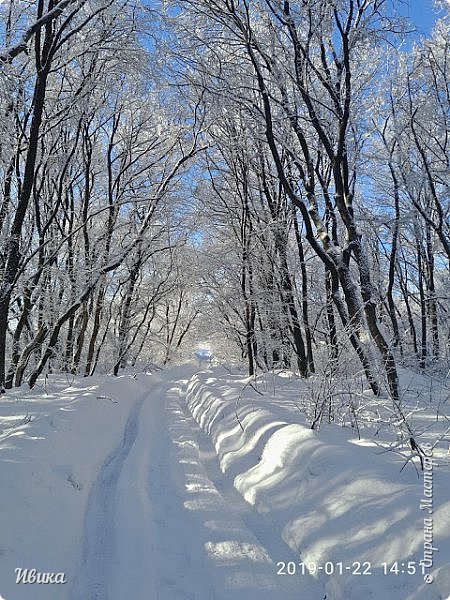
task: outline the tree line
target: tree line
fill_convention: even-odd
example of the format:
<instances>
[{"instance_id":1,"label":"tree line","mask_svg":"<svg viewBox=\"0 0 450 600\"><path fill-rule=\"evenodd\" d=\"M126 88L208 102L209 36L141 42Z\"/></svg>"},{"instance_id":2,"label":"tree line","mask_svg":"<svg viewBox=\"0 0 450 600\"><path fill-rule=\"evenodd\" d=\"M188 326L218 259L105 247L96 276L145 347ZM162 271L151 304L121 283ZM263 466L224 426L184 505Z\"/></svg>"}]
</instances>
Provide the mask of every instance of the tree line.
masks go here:
<instances>
[{"instance_id":1,"label":"tree line","mask_svg":"<svg viewBox=\"0 0 450 600\"><path fill-rule=\"evenodd\" d=\"M246 362L249 374L280 367L293 368L303 377L322 372L331 378L350 365L360 370L374 395L387 393L401 414L400 365L434 369L448 363L450 334L448 309L449 221L448 183L449 161L449 18L444 3L435 3L441 12L431 35L405 47L407 25L388 0L176 0L159 3L40 0L35 8L10 1L2 4L4 49L1 54L2 118L0 228L2 238L0 308L0 378L5 386L20 385L26 375L31 386L50 365L76 373L93 374L100 358L116 373L129 362L135 363L146 350L165 363L197 330L221 333Z\"/></svg>"},{"instance_id":2,"label":"tree line","mask_svg":"<svg viewBox=\"0 0 450 600\"><path fill-rule=\"evenodd\" d=\"M0 220L1 251L0 256L0 387L20 386L26 376L31 387L48 369L89 375L94 372L104 349L106 362L115 373L128 361L135 362L150 343L163 345L162 360L167 360L190 326L196 312L181 303L190 285L180 274L184 267L180 251L188 242L188 228L181 217L182 175L200 147L198 140L200 125L193 120L189 104L168 110L163 86L158 86L150 73L149 55L140 38L150 26L152 13L137 2L41 0L35 3L5 2L0 6L4 49L0 54L1 75Z\"/></svg>"}]
</instances>

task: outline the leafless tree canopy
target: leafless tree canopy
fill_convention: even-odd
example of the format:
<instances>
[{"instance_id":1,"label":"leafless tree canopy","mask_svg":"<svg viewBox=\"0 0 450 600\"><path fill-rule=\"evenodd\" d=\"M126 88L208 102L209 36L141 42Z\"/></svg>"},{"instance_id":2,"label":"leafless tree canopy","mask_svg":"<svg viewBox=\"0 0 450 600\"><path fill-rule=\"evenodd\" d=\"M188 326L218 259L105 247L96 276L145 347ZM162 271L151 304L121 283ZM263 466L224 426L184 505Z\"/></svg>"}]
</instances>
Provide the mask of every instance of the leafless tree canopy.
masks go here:
<instances>
[{"instance_id":1,"label":"leafless tree canopy","mask_svg":"<svg viewBox=\"0 0 450 600\"><path fill-rule=\"evenodd\" d=\"M0 52L0 238L0 380L5 389L27 380L30 386L51 369L91 375L99 366L116 374L126 365L166 363L208 336L222 352L245 360L250 376L259 370L290 368L306 379L316 372L329 381L343 372L361 372L366 385L375 396L386 394L402 419L398 368L449 369L449 307L449 18L443 7L431 35L405 44L405 24L387 0L304 0L298 3L273 0L169 0L157 4L128 0L40 0L34 4L10 0L0 4L2 48Z\"/></svg>"}]
</instances>

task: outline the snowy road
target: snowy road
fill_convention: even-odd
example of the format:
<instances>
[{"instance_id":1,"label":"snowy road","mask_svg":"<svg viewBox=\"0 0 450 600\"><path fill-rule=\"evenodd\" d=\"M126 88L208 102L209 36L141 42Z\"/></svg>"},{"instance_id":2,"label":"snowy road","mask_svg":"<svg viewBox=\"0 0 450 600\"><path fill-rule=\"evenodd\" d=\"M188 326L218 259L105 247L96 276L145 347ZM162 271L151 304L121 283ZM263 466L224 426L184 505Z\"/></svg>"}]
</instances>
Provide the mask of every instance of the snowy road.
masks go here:
<instances>
[{"instance_id":1,"label":"snowy road","mask_svg":"<svg viewBox=\"0 0 450 600\"><path fill-rule=\"evenodd\" d=\"M318 590L310 587L312 582L298 577L288 579L276 575L276 562L295 558L264 518L247 505L220 472L211 442L201 431L188 412L182 396L185 382L193 370L185 367L171 370L171 378L158 379L154 376L148 378L148 391L136 400L130 412L120 443L105 460L90 491L86 513L77 574L69 595L69 600L145 600L276 600L319 599Z\"/></svg>"},{"instance_id":2,"label":"snowy road","mask_svg":"<svg viewBox=\"0 0 450 600\"><path fill-rule=\"evenodd\" d=\"M354 443L348 432L328 427L322 436L309 430L297 415L298 381L269 374L258 379L258 389L248 389L246 378L214 368L197 374L191 365L151 375L67 379L63 374L49 377L45 388L29 391L18 388L3 398L0 408L0 596L8 600L321 600L443 600L450 590L448 524L450 517L447 447L436 447L434 451L439 464L433 486L433 519L436 548L433 585L424 582L421 574L386 576L378 561L418 561L424 548L423 515L420 505L425 487L413 469L400 471L401 463L393 457ZM277 576L278 561L315 561L349 565L363 559L375 566L367 577L319 574L316 579L306 575ZM63 573L66 585L41 585L18 579L17 571L33 573ZM236 422L236 399L240 399L239 414L244 430ZM299 551L296 556L281 537Z\"/></svg>"}]
</instances>

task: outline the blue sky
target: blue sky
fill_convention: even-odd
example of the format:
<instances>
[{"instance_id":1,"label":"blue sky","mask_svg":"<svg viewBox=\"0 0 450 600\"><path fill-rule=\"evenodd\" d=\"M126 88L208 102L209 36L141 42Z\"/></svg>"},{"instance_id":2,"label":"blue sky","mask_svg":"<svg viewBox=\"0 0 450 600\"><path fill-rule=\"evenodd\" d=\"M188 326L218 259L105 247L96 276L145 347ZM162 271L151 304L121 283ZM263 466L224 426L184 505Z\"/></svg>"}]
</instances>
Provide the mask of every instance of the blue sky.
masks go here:
<instances>
[{"instance_id":1,"label":"blue sky","mask_svg":"<svg viewBox=\"0 0 450 600\"><path fill-rule=\"evenodd\" d=\"M431 31L437 17L437 12L434 6L433 0L393 0L396 8L400 14L410 18L416 27L419 34L429 34ZM155 7L160 3L156 0L145 0L145 4Z\"/></svg>"},{"instance_id":2,"label":"blue sky","mask_svg":"<svg viewBox=\"0 0 450 600\"><path fill-rule=\"evenodd\" d=\"M413 22L417 29L419 34L428 34L430 33L438 15L434 5L433 0L415 0L399 1L397 0L395 3L398 10L401 14L410 18Z\"/></svg>"}]
</instances>

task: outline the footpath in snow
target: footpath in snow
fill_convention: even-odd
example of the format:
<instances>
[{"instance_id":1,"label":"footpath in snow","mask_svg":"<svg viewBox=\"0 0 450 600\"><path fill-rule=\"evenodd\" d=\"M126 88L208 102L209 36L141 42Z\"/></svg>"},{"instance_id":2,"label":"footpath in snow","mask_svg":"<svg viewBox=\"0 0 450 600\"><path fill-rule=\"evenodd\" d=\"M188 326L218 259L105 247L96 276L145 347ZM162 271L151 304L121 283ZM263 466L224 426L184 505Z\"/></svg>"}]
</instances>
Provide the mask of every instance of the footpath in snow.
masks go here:
<instances>
[{"instance_id":1,"label":"footpath in snow","mask_svg":"<svg viewBox=\"0 0 450 600\"><path fill-rule=\"evenodd\" d=\"M434 560L431 584L425 584L418 564L423 555L423 483L410 465L402 471L398 455L382 452L368 440L356 440L353 432L325 426L319 433L310 431L298 409L298 381L272 375L259 380L257 393L239 376L230 376L222 368L196 373L193 366L176 367L159 374L90 379L50 377L44 389L10 391L0 402L0 595L6 600L312 600L443 600L450 595L450 487L442 437L435 450L433 510ZM16 568L64 574L66 584L16 584ZM434 433L430 424L426 433L433 442Z\"/></svg>"},{"instance_id":2,"label":"footpath in snow","mask_svg":"<svg viewBox=\"0 0 450 600\"><path fill-rule=\"evenodd\" d=\"M239 600L321 598L319 587L313 578L280 578L276 573L276 561L295 560L295 556L266 519L246 503L220 471L211 441L200 429L188 412L183 393L193 372L190 366L159 375L76 381L65 388L61 380L49 381L47 393L9 394L2 403L3 434L0 449L0 464L3 494L1 499L0 594L7 600L124 600L223 600L231 598ZM46 572L64 572L67 584L15 584L17 567Z\"/></svg>"}]
</instances>

